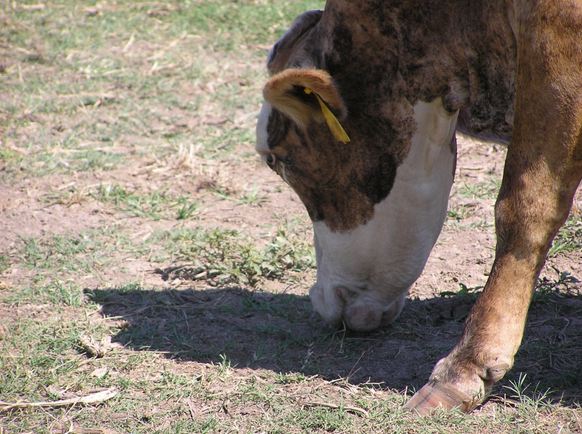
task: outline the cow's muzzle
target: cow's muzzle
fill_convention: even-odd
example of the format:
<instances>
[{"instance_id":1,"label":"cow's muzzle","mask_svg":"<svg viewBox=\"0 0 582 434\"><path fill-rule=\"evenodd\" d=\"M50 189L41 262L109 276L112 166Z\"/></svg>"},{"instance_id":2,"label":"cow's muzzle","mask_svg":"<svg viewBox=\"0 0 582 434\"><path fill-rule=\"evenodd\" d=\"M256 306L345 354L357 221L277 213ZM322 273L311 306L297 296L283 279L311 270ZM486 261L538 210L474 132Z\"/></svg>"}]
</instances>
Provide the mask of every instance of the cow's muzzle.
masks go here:
<instances>
[{"instance_id":1,"label":"cow's muzzle","mask_svg":"<svg viewBox=\"0 0 582 434\"><path fill-rule=\"evenodd\" d=\"M406 291L395 299L388 301L380 299L376 296L375 292L369 289L361 291L354 291L342 286L326 289L316 285L311 288L310 295L313 307L322 317L325 321L334 326L338 326L343 322L350 330L368 332L391 323L399 316L405 303Z\"/></svg>"}]
</instances>

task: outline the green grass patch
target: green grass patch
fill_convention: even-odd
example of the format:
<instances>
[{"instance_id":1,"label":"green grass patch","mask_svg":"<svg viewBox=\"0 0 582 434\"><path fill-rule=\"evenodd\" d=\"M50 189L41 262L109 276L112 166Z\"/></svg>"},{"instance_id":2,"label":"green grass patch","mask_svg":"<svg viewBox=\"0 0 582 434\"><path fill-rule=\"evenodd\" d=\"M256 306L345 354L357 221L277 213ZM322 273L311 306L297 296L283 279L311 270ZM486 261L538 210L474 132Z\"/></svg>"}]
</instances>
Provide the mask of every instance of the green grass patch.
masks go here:
<instances>
[{"instance_id":1,"label":"green grass patch","mask_svg":"<svg viewBox=\"0 0 582 434\"><path fill-rule=\"evenodd\" d=\"M456 222L459 222L471 216L472 212L471 207L460 205L462 206L450 207L447 212L447 218Z\"/></svg>"},{"instance_id":2,"label":"green grass patch","mask_svg":"<svg viewBox=\"0 0 582 434\"><path fill-rule=\"evenodd\" d=\"M13 166L12 175L23 171L28 175L94 170L112 170L125 162L127 155L102 149L82 149L88 143L126 144L128 137L151 137L163 146L168 139L185 143L196 142L211 150L227 153L241 143L252 145L255 136L249 123L239 124L240 113L255 113L260 99L259 86L265 76L264 60L267 46L273 44L296 16L305 10L323 7L323 1L304 0L292 2L262 1L225 2L220 0L197 2L185 0L164 4L121 1L109 6L82 4L70 0L44 3L45 9L31 12L17 6L0 30L0 37L7 42L8 66L3 77L6 81L7 97L0 100L0 126L6 127L7 143L27 152L22 161L9 151L3 151L0 159ZM73 143L62 145L63 135L74 135ZM201 119L193 127L188 125L193 119ZM257 60L253 65L248 62L249 57ZM215 120L218 112L224 120Z\"/></svg>"},{"instance_id":3,"label":"green grass patch","mask_svg":"<svg viewBox=\"0 0 582 434\"><path fill-rule=\"evenodd\" d=\"M470 287L463 283L459 282L459 291L441 291L439 295L442 297L459 297L457 296L466 297L470 297L476 299L478 295L483 288L483 286Z\"/></svg>"},{"instance_id":4,"label":"green grass patch","mask_svg":"<svg viewBox=\"0 0 582 434\"><path fill-rule=\"evenodd\" d=\"M12 293L8 296L4 298L4 302L12 304L13 303L17 304L30 303L38 304L49 303L58 306L64 306L79 307L84 304L84 298L82 288L72 282L63 282L58 280L47 283L32 284Z\"/></svg>"},{"instance_id":5,"label":"green grass patch","mask_svg":"<svg viewBox=\"0 0 582 434\"><path fill-rule=\"evenodd\" d=\"M555 267L551 267L555 274L554 277L544 277L538 280L534 294L534 301L543 301L548 299L559 293L566 294L574 290L580 282L576 276L573 276L569 271L562 271Z\"/></svg>"},{"instance_id":6,"label":"green grass patch","mask_svg":"<svg viewBox=\"0 0 582 434\"><path fill-rule=\"evenodd\" d=\"M475 183L463 183L459 188L458 192L461 197L469 198L474 199L495 199L499 191L501 184L501 180L497 179L488 179L487 181Z\"/></svg>"},{"instance_id":7,"label":"green grass patch","mask_svg":"<svg viewBox=\"0 0 582 434\"><path fill-rule=\"evenodd\" d=\"M288 28L289 22L302 12L311 9L319 9L323 7L324 1L304 0L291 2L263 1L259 2L247 0L240 2L225 2L221 0L211 0L200 3L189 1L181 2L172 14L168 15L167 20L174 22L176 33L187 32L194 32L198 34L213 34L213 39L208 41L210 47L214 49L227 52L238 49L241 45L258 44L271 44Z\"/></svg>"},{"instance_id":8,"label":"green grass patch","mask_svg":"<svg viewBox=\"0 0 582 434\"><path fill-rule=\"evenodd\" d=\"M55 235L44 237L23 239L21 247L14 254L11 260L14 265L32 274L11 292L7 294L11 303L36 302L40 301L79 307L82 303L80 290L82 281L94 285L96 280L101 280L112 263L116 264L115 271L122 274L125 270L122 258L142 257L151 254L153 246L146 241L133 242L124 229L116 225L95 228L71 235Z\"/></svg>"},{"instance_id":9,"label":"green grass patch","mask_svg":"<svg viewBox=\"0 0 582 434\"><path fill-rule=\"evenodd\" d=\"M315 259L311 244L302 240L280 228L264 247L257 247L256 242L236 231L219 229L209 230L183 228L159 234L158 238L165 243L167 250L173 252L178 260L193 263L187 269L189 278L195 280L205 280L214 285L237 284L256 285L263 279L283 279L286 273L290 271L297 272L305 271L315 267Z\"/></svg>"},{"instance_id":10,"label":"green grass patch","mask_svg":"<svg viewBox=\"0 0 582 434\"><path fill-rule=\"evenodd\" d=\"M46 169L49 173L61 169L61 171L84 172L98 170L110 170L114 169L123 162L125 158L123 154L101 150L89 149L78 149L68 155L66 158L56 158L52 155L43 155L39 158L47 162ZM52 162L56 162L56 164L49 164Z\"/></svg>"},{"instance_id":11,"label":"green grass patch","mask_svg":"<svg viewBox=\"0 0 582 434\"><path fill-rule=\"evenodd\" d=\"M7 255L1 254L0 255L0 275L9 269L11 264L10 259Z\"/></svg>"},{"instance_id":12,"label":"green grass patch","mask_svg":"<svg viewBox=\"0 0 582 434\"><path fill-rule=\"evenodd\" d=\"M239 197L238 202L245 205L256 206L260 206L266 202L267 198L265 194L261 192L258 188L254 187L248 191L244 193Z\"/></svg>"},{"instance_id":13,"label":"green grass patch","mask_svg":"<svg viewBox=\"0 0 582 434\"><path fill-rule=\"evenodd\" d=\"M28 268L58 271L63 272L87 272L92 270L92 260L85 257L85 254L94 253L92 254L99 255L99 242L88 233L75 236L55 235L45 239L35 239L33 238L24 240L23 259Z\"/></svg>"},{"instance_id":14,"label":"green grass patch","mask_svg":"<svg viewBox=\"0 0 582 434\"><path fill-rule=\"evenodd\" d=\"M143 194L128 191L123 187L119 185L101 185L92 196L97 200L108 203L112 203L115 207L131 216L147 218L154 220L167 219L186 220L195 216L199 208L198 203L190 198L183 196L176 197L167 193L161 192L154 192Z\"/></svg>"},{"instance_id":15,"label":"green grass patch","mask_svg":"<svg viewBox=\"0 0 582 434\"><path fill-rule=\"evenodd\" d=\"M578 214L579 215L572 215L560 230L554 239L548 255L552 257L564 253L582 250L582 215Z\"/></svg>"},{"instance_id":16,"label":"green grass patch","mask_svg":"<svg viewBox=\"0 0 582 434\"><path fill-rule=\"evenodd\" d=\"M8 332L2 342L3 350L0 354L0 395L6 400L13 397L26 396L30 399L46 397L48 386L69 381L69 375L78 367L80 361L75 350L79 337L80 329L70 322L63 322L56 318L42 321L24 318L8 327Z\"/></svg>"},{"instance_id":17,"label":"green grass patch","mask_svg":"<svg viewBox=\"0 0 582 434\"><path fill-rule=\"evenodd\" d=\"M96 171L108 171L116 168L125 161L125 154L99 149L73 149L75 145L65 144L68 148L63 148L63 142L53 143L47 140L44 146L40 148L32 149L24 156L8 160L7 163L13 174L19 173L37 177L58 173L70 173Z\"/></svg>"},{"instance_id":18,"label":"green grass patch","mask_svg":"<svg viewBox=\"0 0 582 434\"><path fill-rule=\"evenodd\" d=\"M341 407L338 409L330 409L322 408L304 409L298 410L290 415L288 417L287 423L298 427L304 432L315 432L319 431L328 432L345 432L351 424L346 412Z\"/></svg>"},{"instance_id":19,"label":"green grass patch","mask_svg":"<svg viewBox=\"0 0 582 434\"><path fill-rule=\"evenodd\" d=\"M21 158L19 153L15 152L14 150L8 149L0 148L0 162L5 162L3 163L11 162L15 162L19 160Z\"/></svg>"}]
</instances>

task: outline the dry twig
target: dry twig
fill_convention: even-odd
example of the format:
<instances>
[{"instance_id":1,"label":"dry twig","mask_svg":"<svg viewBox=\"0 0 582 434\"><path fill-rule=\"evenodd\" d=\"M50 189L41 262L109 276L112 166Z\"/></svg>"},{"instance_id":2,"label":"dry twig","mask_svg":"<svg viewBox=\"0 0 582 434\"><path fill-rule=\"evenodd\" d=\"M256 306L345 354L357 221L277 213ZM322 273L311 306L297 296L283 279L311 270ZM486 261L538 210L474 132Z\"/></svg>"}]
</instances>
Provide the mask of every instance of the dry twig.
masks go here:
<instances>
[{"instance_id":1,"label":"dry twig","mask_svg":"<svg viewBox=\"0 0 582 434\"><path fill-rule=\"evenodd\" d=\"M348 412L354 413L364 417L368 417L368 412L363 409L358 407L344 406L323 402L308 402L303 405L309 407L324 407L334 409L342 409Z\"/></svg>"},{"instance_id":2,"label":"dry twig","mask_svg":"<svg viewBox=\"0 0 582 434\"><path fill-rule=\"evenodd\" d=\"M26 402L18 402L12 403L0 401L0 412L10 411L14 409L39 408L45 408L62 407L78 405L88 405L99 404L116 396L119 392L114 388L110 388L81 397L77 397L54 401Z\"/></svg>"}]
</instances>

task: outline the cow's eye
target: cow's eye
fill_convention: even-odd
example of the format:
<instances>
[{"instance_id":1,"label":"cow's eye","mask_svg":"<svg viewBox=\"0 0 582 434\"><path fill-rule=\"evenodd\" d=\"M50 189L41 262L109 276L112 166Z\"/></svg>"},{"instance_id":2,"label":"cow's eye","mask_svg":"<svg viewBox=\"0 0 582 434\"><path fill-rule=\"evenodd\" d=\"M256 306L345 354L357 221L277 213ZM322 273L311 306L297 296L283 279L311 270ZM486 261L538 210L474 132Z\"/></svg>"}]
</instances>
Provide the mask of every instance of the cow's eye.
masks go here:
<instances>
[{"instance_id":1,"label":"cow's eye","mask_svg":"<svg viewBox=\"0 0 582 434\"><path fill-rule=\"evenodd\" d=\"M265 158L265 161L267 165L271 168L274 168L277 160L274 154L267 154Z\"/></svg>"}]
</instances>

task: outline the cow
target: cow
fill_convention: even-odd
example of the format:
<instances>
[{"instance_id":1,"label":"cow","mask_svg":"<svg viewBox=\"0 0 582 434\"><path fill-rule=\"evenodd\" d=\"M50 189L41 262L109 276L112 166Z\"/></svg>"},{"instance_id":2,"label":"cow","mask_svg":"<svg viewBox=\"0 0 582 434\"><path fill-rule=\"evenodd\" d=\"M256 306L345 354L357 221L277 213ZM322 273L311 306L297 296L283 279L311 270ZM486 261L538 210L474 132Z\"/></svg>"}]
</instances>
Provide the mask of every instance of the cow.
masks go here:
<instances>
[{"instance_id":1,"label":"cow","mask_svg":"<svg viewBox=\"0 0 582 434\"><path fill-rule=\"evenodd\" d=\"M264 102L257 123L257 150L267 164L297 193L312 220L318 273L309 294L314 308L328 324L344 323L352 330L369 331L395 320L403 308L408 290L420 274L443 225L456 162L456 130L479 137L509 142L503 177L495 207L496 243L495 258L487 282L467 318L461 338L449 354L436 364L428 381L408 402L405 407L424 415L439 407L470 412L483 401L490 389L511 368L523 335L527 312L535 284L554 236L567 217L582 176L582 0L328 0L324 9L302 13L272 48L266 65L270 76L263 89Z\"/></svg>"}]
</instances>

